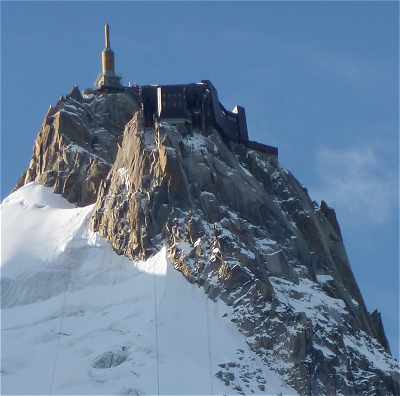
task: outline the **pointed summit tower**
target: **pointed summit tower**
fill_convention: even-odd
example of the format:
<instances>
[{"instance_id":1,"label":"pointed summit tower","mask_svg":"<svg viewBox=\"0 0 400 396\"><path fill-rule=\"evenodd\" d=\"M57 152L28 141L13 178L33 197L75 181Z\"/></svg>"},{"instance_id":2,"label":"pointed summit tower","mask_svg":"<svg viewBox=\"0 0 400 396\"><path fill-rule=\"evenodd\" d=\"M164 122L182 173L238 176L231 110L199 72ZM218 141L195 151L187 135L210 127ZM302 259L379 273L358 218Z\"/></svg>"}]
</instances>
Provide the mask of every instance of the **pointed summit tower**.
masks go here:
<instances>
[{"instance_id":1,"label":"pointed summit tower","mask_svg":"<svg viewBox=\"0 0 400 396\"><path fill-rule=\"evenodd\" d=\"M110 46L110 28L107 23L105 26L105 47L102 53L102 70L100 75L96 81L96 87L100 89L101 88L120 88L121 84L120 82L121 78L115 74L115 69L114 54Z\"/></svg>"}]
</instances>

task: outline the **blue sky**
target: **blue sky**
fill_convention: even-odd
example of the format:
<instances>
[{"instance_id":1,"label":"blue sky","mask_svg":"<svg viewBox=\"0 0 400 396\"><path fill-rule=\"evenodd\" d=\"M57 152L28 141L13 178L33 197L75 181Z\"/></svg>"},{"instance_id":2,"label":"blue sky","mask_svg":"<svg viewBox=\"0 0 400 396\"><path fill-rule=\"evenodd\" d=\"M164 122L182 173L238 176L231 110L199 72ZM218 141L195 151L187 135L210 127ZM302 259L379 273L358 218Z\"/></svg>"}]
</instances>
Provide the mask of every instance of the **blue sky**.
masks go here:
<instances>
[{"instance_id":1,"label":"blue sky","mask_svg":"<svg viewBox=\"0 0 400 396\"><path fill-rule=\"evenodd\" d=\"M230 109L236 104L245 105L250 136L256 140L279 147L281 164L291 170L316 200L324 199L336 209L354 272L370 310L377 308L382 311L385 327L394 353L398 355L399 264L398 143L398 65L398 4L394 2L221 2L217 3L123 2L2 2L2 90L1 196L6 197L29 162L35 138L47 108L76 84L83 88L92 87L100 67L100 52L103 46L103 24L111 23L111 44L116 54L116 68L126 84L130 81L138 84L193 82L209 78L218 89L222 102Z\"/></svg>"}]
</instances>

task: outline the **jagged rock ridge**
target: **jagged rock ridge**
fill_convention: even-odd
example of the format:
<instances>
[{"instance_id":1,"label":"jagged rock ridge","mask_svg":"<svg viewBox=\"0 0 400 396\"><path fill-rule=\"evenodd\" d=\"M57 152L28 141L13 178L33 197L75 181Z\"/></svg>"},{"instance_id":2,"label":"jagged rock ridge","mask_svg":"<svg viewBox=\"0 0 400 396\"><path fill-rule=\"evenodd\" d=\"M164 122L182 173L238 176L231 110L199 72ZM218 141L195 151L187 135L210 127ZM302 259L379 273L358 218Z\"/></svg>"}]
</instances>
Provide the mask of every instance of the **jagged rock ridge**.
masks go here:
<instances>
[{"instance_id":1,"label":"jagged rock ridge","mask_svg":"<svg viewBox=\"0 0 400 396\"><path fill-rule=\"evenodd\" d=\"M351 270L334 210L324 202L318 207L292 174L281 167L275 157L224 139L216 129L211 126L204 131L183 123L156 122L154 127L145 127L140 104L126 92L96 92L86 95L75 89L49 111L37 140L32 161L20 185L35 180L53 188L72 202L81 206L96 202L92 223L92 229L109 240L116 252L134 260L151 256L166 244L173 264L189 281L202 287L211 299L221 299L233 307L232 320L269 367L277 371L302 395L341 394L383 395L399 393L398 365L391 356L379 313L369 314ZM229 377L229 369L223 367L214 375L223 380Z\"/></svg>"},{"instance_id":2,"label":"jagged rock ridge","mask_svg":"<svg viewBox=\"0 0 400 396\"><path fill-rule=\"evenodd\" d=\"M76 86L67 97L61 97L55 106L49 108L40 131L36 140L33 156L28 169L22 177L16 188L31 181L36 181L47 186L53 187L55 192L60 193L70 201L82 206L95 202L100 182L106 177L114 161L117 150L118 140L126 123L137 109L137 103L128 95L116 92L104 95L82 94Z\"/></svg>"}]
</instances>

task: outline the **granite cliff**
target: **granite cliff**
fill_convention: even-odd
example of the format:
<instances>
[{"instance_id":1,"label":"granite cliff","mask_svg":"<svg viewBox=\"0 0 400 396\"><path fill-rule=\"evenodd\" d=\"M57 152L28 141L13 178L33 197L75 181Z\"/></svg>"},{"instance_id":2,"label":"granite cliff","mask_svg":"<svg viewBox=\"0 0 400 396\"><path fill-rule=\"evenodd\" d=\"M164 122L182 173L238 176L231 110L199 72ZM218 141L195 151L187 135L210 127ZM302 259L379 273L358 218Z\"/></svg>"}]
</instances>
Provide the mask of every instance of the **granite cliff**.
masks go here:
<instances>
[{"instance_id":1,"label":"granite cliff","mask_svg":"<svg viewBox=\"0 0 400 396\"><path fill-rule=\"evenodd\" d=\"M225 139L216 128L198 129L188 124L160 120L152 128L144 125L141 105L127 92L94 91L82 94L77 87L49 110L37 138L32 159L17 188L31 181L35 181L51 188L76 206L96 205L90 222L93 230L109 241L115 252L134 260L149 258L166 245L171 263L195 287L199 287L213 300L220 299L233 309L229 319L236 325L251 348L273 370L302 395L399 395L400 378L398 364L392 357L379 312L369 313L351 269L335 212L326 202L315 203L292 173L281 167L276 157ZM227 391L234 388L243 394L266 390L261 378L257 390L247 389L243 379L256 375L238 358L234 366L221 363L220 369L213 374L227 385Z\"/></svg>"}]
</instances>

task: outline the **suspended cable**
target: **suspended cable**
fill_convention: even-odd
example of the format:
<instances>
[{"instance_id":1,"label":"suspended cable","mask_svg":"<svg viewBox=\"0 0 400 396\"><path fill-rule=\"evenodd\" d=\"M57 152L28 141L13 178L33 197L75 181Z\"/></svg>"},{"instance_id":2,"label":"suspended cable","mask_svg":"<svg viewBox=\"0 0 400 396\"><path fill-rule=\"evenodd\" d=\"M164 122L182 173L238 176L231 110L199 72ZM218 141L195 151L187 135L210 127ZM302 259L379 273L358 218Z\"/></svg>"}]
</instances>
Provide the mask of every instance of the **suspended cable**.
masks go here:
<instances>
[{"instance_id":1,"label":"suspended cable","mask_svg":"<svg viewBox=\"0 0 400 396\"><path fill-rule=\"evenodd\" d=\"M65 289L61 306L61 314L57 336L57 343L56 348L55 357L52 370L50 382L50 389L49 394L53 396L53 392L55 380L56 367L58 362L60 348L61 346L61 340L65 310L66 302L66 296L69 289L70 284L72 277L71 270L72 272L72 265L69 274L67 271L68 276L66 282ZM58 248L54 248L53 255L54 255L57 249Z\"/></svg>"},{"instance_id":2,"label":"suspended cable","mask_svg":"<svg viewBox=\"0 0 400 396\"><path fill-rule=\"evenodd\" d=\"M210 388L210 394L212 395L214 394L213 385L213 366L212 362L211 345L211 335L210 331L209 314L209 298L207 294L206 293L205 298L206 322L207 336L208 359L209 370Z\"/></svg>"},{"instance_id":3,"label":"suspended cable","mask_svg":"<svg viewBox=\"0 0 400 396\"><path fill-rule=\"evenodd\" d=\"M155 267L156 261L154 257L153 258L153 275L152 273L153 279L153 288L154 308L154 312L155 334L156 356L156 371L157 391L157 395L159 396L160 394L159 377L159 340L158 317L158 301L157 288L155 272Z\"/></svg>"}]
</instances>

